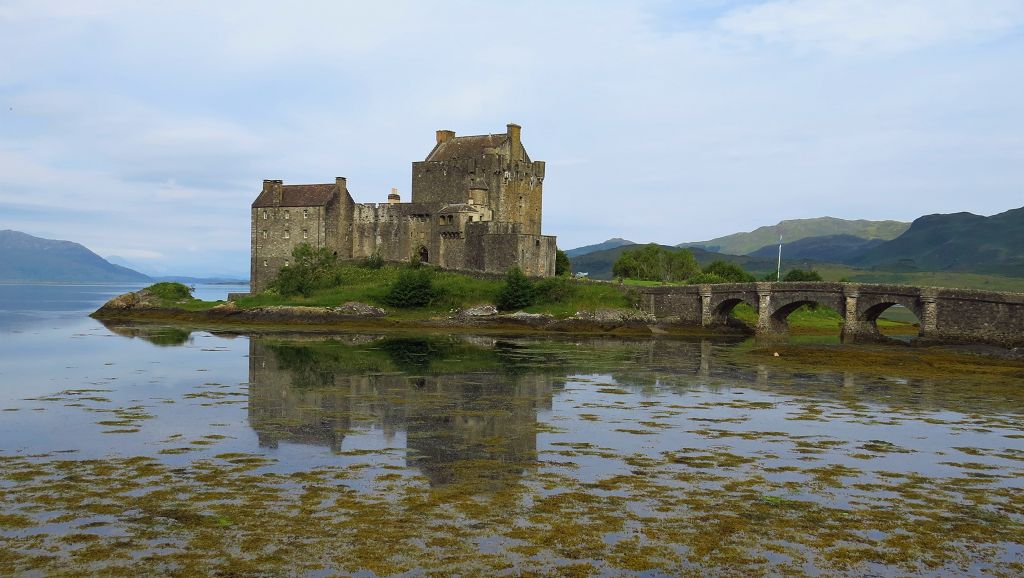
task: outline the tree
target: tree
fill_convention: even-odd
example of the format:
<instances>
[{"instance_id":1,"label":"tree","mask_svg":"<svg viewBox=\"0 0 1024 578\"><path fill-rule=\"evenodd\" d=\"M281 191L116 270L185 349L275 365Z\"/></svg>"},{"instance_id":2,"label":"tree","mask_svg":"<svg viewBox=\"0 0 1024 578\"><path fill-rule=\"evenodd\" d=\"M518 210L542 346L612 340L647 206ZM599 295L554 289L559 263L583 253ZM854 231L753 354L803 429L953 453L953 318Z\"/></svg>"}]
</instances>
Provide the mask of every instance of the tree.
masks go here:
<instances>
[{"instance_id":1,"label":"tree","mask_svg":"<svg viewBox=\"0 0 1024 578\"><path fill-rule=\"evenodd\" d=\"M555 276L567 276L571 274L571 263L567 253L559 249L556 249L555 270Z\"/></svg>"},{"instance_id":2,"label":"tree","mask_svg":"<svg viewBox=\"0 0 1024 578\"><path fill-rule=\"evenodd\" d=\"M315 249L306 242L295 247L292 252L292 263L279 271L271 286L284 296L300 294L308 297L314 290L330 286L336 282L334 273L337 257L326 248Z\"/></svg>"},{"instance_id":3,"label":"tree","mask_svg":"<svg viewBox=\"0 0 1024 578\"><path fill-rule=\"evenodd\" d=\"M389 288L383 299L386 304L401 308L409 308L422 307L428 305L438 296L438 292L433 286L433 271L428 268L406 268L401 271L397 279Z\"/></svg>"},{"instance_id":4,"label":"tree","mask_svg":"<svg viewBox=\"0 0 1024 578\"><path fill-rule=\"evenodd\" d=\"M683 281L700 272L700 268L691 252L685 249L671 250L652 243L639 248L627 250L623 252L613 265L613 274L618 277L655 281Z\"/></svg>"},{"instance_id":5,"label":"tree","mask_svg":"<svg viewBox=\"0 0 1024 578\"><path fill-rule=\"evenodd\" d=\"M786 273L782 280L785 282L808 282L821 281L823 280L820 274L816 271L812 269L810 270L792 269Z\"/></svg>"},{"instance_id":6,"label":"tree","mask_svg":"<svg viewBox=\"0 0 1024 578\"><path fill-rule=\"evenodd\" d=\"M532 282L528 279L518 267L512 267L507 271L506 279L497 296L495 306L502 311L509 311L522 309L533 304L536 298L536 292Z\"/></svg>"},{"instance_id":7,"label":"tree","mask_svg":"<svg viewBox=\"0 0 1024 578\"><path fill-rule=\"evenodd\" d=\"M716 276L721 279L720 283L739 283L752 282L757 281L755 277L746 272L740 267L734 263L721 260L716 260L703 268L703 274Z\"/></svg>"}]
</instances>

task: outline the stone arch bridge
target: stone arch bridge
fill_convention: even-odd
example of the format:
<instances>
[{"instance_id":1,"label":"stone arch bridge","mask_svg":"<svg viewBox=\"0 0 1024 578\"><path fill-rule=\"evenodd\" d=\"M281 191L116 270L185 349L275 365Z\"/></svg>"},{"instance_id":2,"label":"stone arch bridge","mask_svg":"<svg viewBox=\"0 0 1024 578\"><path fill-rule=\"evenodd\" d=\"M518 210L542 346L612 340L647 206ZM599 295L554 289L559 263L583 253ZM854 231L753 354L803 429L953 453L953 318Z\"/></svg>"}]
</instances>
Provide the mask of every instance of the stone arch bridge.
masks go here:
<instances>
[{"instance_id":1,"label":"stone arch bridge","mask_svg":"<svg viewBox=\"0 0 1024 578\"><path fill-rule=\"evenodd\" d=\"M929 341L953 343L987 343L1010 347L1024 346L1024 294L913 286L822 282L759 282L730 284L639 287L642 309L660 318L677 318L681 324L709 327L726 325L732 308L745 302L759 312L755 332L764 335L784 333L787 329L786 317L802 305L816 303L832 308L843 317L842 336L845 341L881 339L876 323L879 316L890 307L900 304L913 312L920 321L919 338Z\"/></svg>"}]
</instances>

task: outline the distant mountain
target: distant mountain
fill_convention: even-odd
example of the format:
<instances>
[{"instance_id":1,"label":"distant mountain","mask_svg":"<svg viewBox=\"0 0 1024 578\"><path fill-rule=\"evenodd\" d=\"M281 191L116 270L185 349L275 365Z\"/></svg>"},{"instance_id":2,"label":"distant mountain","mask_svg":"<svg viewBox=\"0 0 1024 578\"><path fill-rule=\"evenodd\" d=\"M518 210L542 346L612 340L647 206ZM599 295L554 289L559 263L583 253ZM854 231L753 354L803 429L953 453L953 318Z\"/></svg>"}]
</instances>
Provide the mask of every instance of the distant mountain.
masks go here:
<instances>
[{"instance_id":1,"label":"distant mountain","mask_svg":"<svg viewBox=\"0 0 1024 578\"><path fill-rule=\"evenodd\" d=\"M737 233L702 242L682 243L679 247L700 247L706 250L735 255L746 255L759 250L768 245L777 244L781 233L785 244L811 237L848 235L865 239L893 240L909 228L909 223L894 221L847 220L830 217L821 218L785 220L775 225L761 227L751 232Z\"/></svg>"},{"instance_id":2,"label":"distant mountain","mask_svg":"<svg viewBox=\"0 0 1024 578\"><path fill-rule=\"evenodd\" d=\"M881 239L866 239L851 235L829 235L803 238L792 242L784 242L782 254L786 259L807 260L824 262L848 264L857 260L863 256L866 251L885 242ZM769 259L778 257L778 243L776 242L750 253L749 256Z\"/></svg>"},{"instance_id":3,"label":"distant mountain","mask_svg":"<svg viewBox=\"0 0 1024 578\"><path fill-rule=\"evenodd\" d=\"M585 272L591 279L611 279L613 264L623 252L636 247L627 245L590 253L576 257L570 257L573 272ZM694 255L700 265L704 266L716 260L722 260L735 263L747 271L756 274L762 274L769 271L775 271L776 263L775 259L766 259L748 256L722 254L697 248L688 248ZM663 248L672 251L684 250L683 248L659 245Z\"/></svg>"},{"instance_id":4,"label":"distant mountain","mask_svg":"<svg viewBox=\"0 0 1024 578\"><path fill-rule=\"evenodd\" d=\"M2 230L0 234L0 281L105 282L145 282L151 280L147 276L128 268L110 263L83 246L74 242L45 239L10 230Z\"/></svg>"},{"instance_id":5,"label":"distant mountain","mask_svg":"<svg viewBox=\"0 0 1024 578\"><path fill-rule=\"evenodd\" d=\"M928 215L915 220L907 231L896 239L880 244L864 252L853 264L860 266L892 271L947 271L985 273L1024 277L1024 207L987 217L966 213Z\"/></svg>"},{"instance_id":6,"label":"distant mountain","mask_svg":"<svg viewBox=\"0 0 1024 578\"><path fill-rule=\"evenodd\" d=\"M637 243L621 238L613 238L601 243L570 249L565 251L570 258L585 255L587 254L623 246L635 245Z\"/></svg>"}]
</instances>

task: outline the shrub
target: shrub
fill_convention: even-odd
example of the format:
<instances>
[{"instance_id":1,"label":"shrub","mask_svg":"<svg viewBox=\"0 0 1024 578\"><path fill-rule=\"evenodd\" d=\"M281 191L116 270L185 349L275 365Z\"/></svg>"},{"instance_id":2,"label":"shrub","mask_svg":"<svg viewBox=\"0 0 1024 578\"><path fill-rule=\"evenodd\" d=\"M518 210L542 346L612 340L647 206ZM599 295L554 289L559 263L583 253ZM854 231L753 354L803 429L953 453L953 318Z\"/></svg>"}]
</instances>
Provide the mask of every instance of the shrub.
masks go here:
<instances>
[{"instance_id":1,"label":"shrub","mask_svg":"<svg viewBox=\"0 0 1024 578\"><path fill-rule=\"evenodd\" d=\"M571 274L571 262L567 254L563 251L559 249L556 249L555 270L555 276L567 276Z\"/></svg>"},{"instance_id":2,"label":"shrub","mask_svg":"<svg viewBox=\"0 0 1024 578\"><path fill-rule=\"evenodd\" d=\"M192 299L191 290L188 286L181 283L173 282L161 282L152 285L146 288L149 293L161 299L173 300Z\"/></svg>"},{"instance_id":3,"label":"shrub","mask_svg":"<svg viewBox=\"0 0 1024 578\"><path fill-rule=\"evenodd\" d=\"M281 269L270 286L282 295L289 296L300 294L308 297L314 290L328 287L338 284L340 280L336 265L337 257L326 248L315 249L308 244L304 243L295 247L292 252L292 264Z\"/></svg>"},{"instance_id":4,"label":"shrub","mask_svg":"<svg viewBox=\"0 0 1024 578\"><path fill-rule=\"evenodd\" d=\"M823 280L820 274L814 270L810 270L792 269L786 273L782 280L785 282L806 282L821 281Z\"/></svg>"},{"instance_id":5,"label":"shrub","mask_svg":"<svg viewBox=\"0 0 1024 578\"><path fill-rule=\"evenodd\" d=\"M368 257L362 261L361 265L365 268L374 270L381 269L385 265L385 261L381 254L376 251Z\"/></svg>"},{"instance_id":6,"label":"shrub","mask_svg":"<svg viewBox=\"0 0 1024 578\"><path fill-rule=\"evenodd\" d=\"M433 273L429 268L408 269L401 270L397 279L389 288L383 299L386 304L400 308L411 308L428 306L440 293L433 285Z\"/></svg>"},{"instance_id":7,"label":"shrub","mask_svg":"<svg viewBox=\"0 0 1024 578\"><path fill-rule=\"evenodd\" d=\"M700 268L691 252L685 249L675 250L667 249L652 243L639 248L624 251L613 265L613 275L617 277L655 281L683 281L700 272Z\"/></svg>"},{"instance_id":8,"label":"shrub","mask_svg":"<svg viewBox=\"0 0 1024 578\"><path fill-rule=\"evenodd\" d=\"M566 302L572 299L576 294L577 286L567 278L563 277L550 277L537 282L534 286L535 303L553 304Z\"/></svg>"},{"instance_id":9,"label":"shrub","mask_svg":"<svg viewBox=\"0 0 1024 578\"><path fill-rule=\"evenodd\" d=\"M704 283L734 283L755 282L756 278L746 272L740 267L734 263L721 260L716 260L703 268L703 274L711 275L720 278L722 281L701 281Z\"/></svg>"},{"instance_id":10,"label":"shrub","mask_svg":"<svg viewBox=\"0 0 1024 578\"><path fill-rule=\"evenodd\" d=\"M525 308L533 304L536 298L536 292L532 282L528 279L518 267L511 267L506 274L506 281L497 294L495 306L502 311L511 311Z\"/></svg>"}]
</instances>

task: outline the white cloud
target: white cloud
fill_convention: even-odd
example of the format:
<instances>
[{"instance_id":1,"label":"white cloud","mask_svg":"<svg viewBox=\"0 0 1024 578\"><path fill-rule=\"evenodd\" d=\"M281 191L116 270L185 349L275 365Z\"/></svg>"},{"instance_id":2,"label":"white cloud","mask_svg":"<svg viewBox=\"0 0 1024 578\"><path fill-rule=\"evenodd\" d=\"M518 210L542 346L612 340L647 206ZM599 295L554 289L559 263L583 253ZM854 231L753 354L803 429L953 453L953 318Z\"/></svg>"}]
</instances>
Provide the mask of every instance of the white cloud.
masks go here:
<instances>
[{"instance_id":1,"label":"white cloud","mask_svg":"<svg viewBox=\"0 0 1024 578\"><path fill-rule=\"evenodd\" d=\"M733 10L719 20L719 25L728 32L758 37L768 42L790 44L803 50L822 49L833 52L851 54L913 50L947 43L997 38L1024 27L1024 3L1019 0L776 0Z\"/></svg>"}]
</instances>

